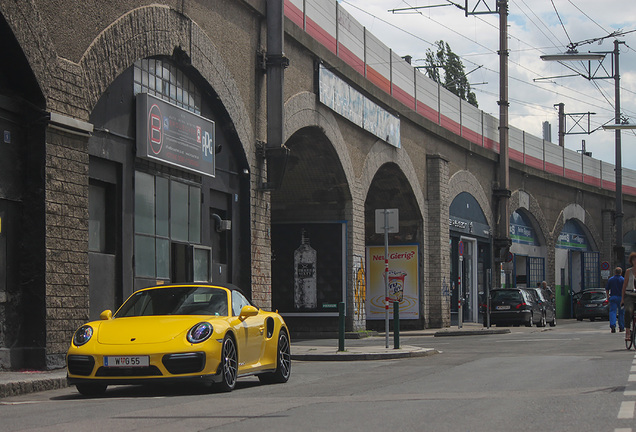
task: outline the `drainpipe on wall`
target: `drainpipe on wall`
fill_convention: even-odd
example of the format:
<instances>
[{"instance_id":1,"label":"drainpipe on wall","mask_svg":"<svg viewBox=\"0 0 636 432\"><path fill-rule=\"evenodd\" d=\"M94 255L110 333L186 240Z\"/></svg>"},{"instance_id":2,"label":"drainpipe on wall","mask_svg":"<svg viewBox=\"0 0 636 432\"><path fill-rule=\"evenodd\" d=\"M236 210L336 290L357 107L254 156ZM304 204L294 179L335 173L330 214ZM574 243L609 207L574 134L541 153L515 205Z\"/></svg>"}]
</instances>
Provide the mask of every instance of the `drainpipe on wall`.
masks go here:
<instances>
[{"instance_id":1,"label":"drainpipe on wall","mask_svg":"<svg viewBox=\"0 0 636 432\"><path fill-rule=\"evenodd\" d=\"M289 64L289 59L285 57L283 50L284 40L284 11L283 0L267 0L266 12L267 16L267 52L265 56L265 62L267 78L266 88L267 92L266 100L267 108L267 142L263 147L263 155L267 162L267 181L261 184L261 190L275 190L281 186L285 170L289 151L284 145L284 96L283 92L284 78L284 70Z\"/></svg>"}]
</instances>

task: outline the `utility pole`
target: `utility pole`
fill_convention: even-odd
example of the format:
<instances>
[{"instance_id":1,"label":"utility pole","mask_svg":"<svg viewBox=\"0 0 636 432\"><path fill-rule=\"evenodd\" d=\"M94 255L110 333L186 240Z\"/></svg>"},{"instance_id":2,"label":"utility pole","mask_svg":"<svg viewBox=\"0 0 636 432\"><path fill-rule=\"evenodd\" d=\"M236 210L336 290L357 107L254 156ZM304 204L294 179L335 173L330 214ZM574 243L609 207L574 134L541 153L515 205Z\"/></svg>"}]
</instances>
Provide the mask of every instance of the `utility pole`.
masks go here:
<instances>
[{"instance_id":1,"label":"utility pole","mask_svg":"<svg viewBox=\"0 0 636 432\"><path fill-rule=\"evenodd\" d=\"M559 124L558 135L558 144L561 148L565 146L565 120L564 103L559 103L559 104L554 105L558 107Z\"/></svg>"},{"instance_id":2,"label":"utility pole","mask_svg":"<svg viewBox=\"0 0 636 432\"><path fill-rule=\"evenodd\" d=\"M615 206L616 211L615 220L616 237L614 249L615 249L615 259L621 268L625 268L624 260L625 256L623 244L623 209L622 186L622 158L621 129L615 129L615 170L616 186L615 197L616 201ZM619 44L624 43L614 39L614 70L615 92L615 124L621 124L620 91L619 56Z\"/></svg>"},{"instance_id":3,"label":"utility pole","mask_svg":"<svg viewBox=\"0 0 636 432\"><path fill-rule=\"evenodd\" d=\"M545 61L589 61L586 71L586 75L578 74L589 80L600 79L614 79L615 89L615 112L614 125L602 127L606 129L615 129L615 226L614 261L618 267L624 268L623 227L622 169L621 140L621 128L633 129L633 125L622 125L620 102L620 94L619 45L625 43L614 39L614 50L610 52L597 52L579 53L576 48L580 45L604 40L606 38L619 36L626 33L618 31L606 36L569 44L567 52L563 54L549 55L544 55L540 58ZM602 68L602 62L607 54L612 54L613 63L611 73ZM591 65L592 60L598 60L600 63L598 68L593 71ZM608 72L604 75L600 74L594 75L600 71Z\"/></svg>"},{"instance_id":4,"label":"utility pole","mask_svg":"<svg viewBox=\"0 0 636 432\"><path fill-rule=\"evenodd\" d=\"M509 202L511 195L509 180L509 111L508 88L508 35L507 28L508 0L497 0L497 9L499 16L500 48L498 53L500 58L500 98L498 102L499 106L499 157L497 173L498 186L493 190L497 203L496 234L493 240L495 251L495 263L503 263L512 244L509 234L510 213L509 208Z\"/></svg>"}]
</instances>

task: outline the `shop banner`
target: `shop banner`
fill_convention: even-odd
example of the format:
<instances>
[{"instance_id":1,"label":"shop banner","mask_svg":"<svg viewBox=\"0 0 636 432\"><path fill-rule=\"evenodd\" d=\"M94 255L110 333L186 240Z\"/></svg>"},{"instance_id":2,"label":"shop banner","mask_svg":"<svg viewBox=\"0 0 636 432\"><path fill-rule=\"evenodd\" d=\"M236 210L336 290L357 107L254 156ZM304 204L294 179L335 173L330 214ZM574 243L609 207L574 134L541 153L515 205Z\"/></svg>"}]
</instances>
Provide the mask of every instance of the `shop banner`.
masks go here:
<instances>
[{"instance_id":1,"label":"shop banner","mask_svg":"<svg viewBox=\"0 0 636 432\"><path fill-rule=\"evenodd\" d=\"M344 301L346 273L346 257L345 252L346 226L343 222L325 223L306 223L272 224L272 306L285 316L307 315L338 316L338 303Z\"/></svg>"},{"instance_id":2,"label":"shop banner","mask_svg":"<svg viewBox=\"0 0 636 432\"><path fill-rule=\"evenodd\" d=\"M141 93L136 96L137 100L137 156L143 158L171 165L197 173L213 177L215 176L215 123L210 120L145 93Z\"/></svg>"},{"instance_id":3,"label":"shop banner","mask_svg":"<svg viewBox=\"0 0 636 432\"><path fill-rule=\"evenodd\" d=\"M389 246L389 297L392 302L399 302L400 319L419 319L419 245L400 245L398 246ZM366 302L367 320L380 320L385 319L385 283L384 279L385 267L384 246L372 246L367 248L367 289ZM391 303L389 310L391 319L393 315L393 307Z\"/></svg>"}]
</instances>

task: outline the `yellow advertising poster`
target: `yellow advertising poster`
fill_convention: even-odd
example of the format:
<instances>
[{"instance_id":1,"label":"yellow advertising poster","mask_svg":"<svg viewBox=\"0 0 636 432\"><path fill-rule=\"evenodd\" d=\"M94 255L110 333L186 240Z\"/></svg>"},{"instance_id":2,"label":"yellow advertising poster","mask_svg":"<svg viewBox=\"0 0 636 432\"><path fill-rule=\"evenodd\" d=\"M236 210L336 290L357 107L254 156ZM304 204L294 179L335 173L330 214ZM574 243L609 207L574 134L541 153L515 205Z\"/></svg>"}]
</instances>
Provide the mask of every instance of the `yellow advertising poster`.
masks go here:
<instances>
[{"instance_id":1,"label":"yellow advertising poster","mask_svg":"<svg viewBox=\"0 0 636 432\"><path fill-rule=\"evenodd\" d=\"M389 309L390 317L394 315L392 302L399 302L400 319L419 319L419 262L418 245L400 245L398 246L389 246L388 260L389 298L391 302ZM367 285L366 306L367 320L379 320L385 318L385 282L384 278L385 270L385 246L372 246L367 248Z\"/></svg>"}]
</instances>

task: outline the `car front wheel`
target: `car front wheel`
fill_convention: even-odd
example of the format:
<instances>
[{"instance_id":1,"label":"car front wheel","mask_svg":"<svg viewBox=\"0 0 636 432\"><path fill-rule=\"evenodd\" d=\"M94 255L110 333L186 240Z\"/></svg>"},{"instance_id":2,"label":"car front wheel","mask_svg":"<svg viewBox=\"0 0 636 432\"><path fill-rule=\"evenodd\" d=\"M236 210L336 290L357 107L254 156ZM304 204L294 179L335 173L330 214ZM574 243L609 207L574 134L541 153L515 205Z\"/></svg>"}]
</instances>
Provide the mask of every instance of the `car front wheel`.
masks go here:
<instances>
[{"instance_id":1,"label":"car front wheel","mask_svg":"<svg viewBox=\"0 0 636 432\"><path fill-rule=\"evenodd\" d=\"M291 351L289 337L285 331L281 330L279 335L277 349L277 369L272 373L263 374L258 376L259 380L263 383L284 383L288 381L291 374Z\"/></svg>"},{"instance_id":2,"label":"car front wheel","mask_svg":"<svg viewBox=\"0 0 636 432\"><path fill-rule=\"evenodd\" d=\"M221 356L221 387L223 390L228 392L233 390L236 385L238 373L238 358L236 345L232 336L226 335L223 341Z\"/></svg>"}]
</instances>

